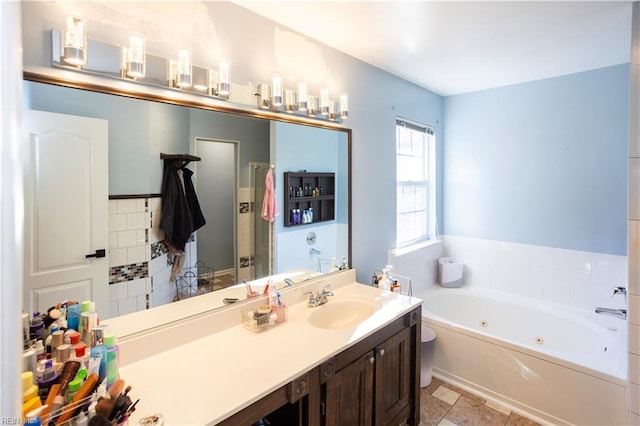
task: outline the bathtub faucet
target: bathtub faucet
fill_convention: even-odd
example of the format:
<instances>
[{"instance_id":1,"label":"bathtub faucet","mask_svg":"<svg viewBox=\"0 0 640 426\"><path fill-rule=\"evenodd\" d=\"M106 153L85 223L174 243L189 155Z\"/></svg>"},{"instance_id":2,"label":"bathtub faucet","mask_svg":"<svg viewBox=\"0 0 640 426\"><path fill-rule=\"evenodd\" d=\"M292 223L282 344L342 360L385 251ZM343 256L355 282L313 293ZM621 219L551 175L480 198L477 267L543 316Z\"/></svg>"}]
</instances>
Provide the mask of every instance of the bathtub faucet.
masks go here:
<instances>
[{"instance_id":1,"label":"bathtub faucet","mask_svg":"<svg viewBox=\"0 0 640 426\"><path fill-rule=\"evenodd\" d=\"M596 314L602 314L614 316L622 319L626 319L627 317L627 310L625 309L617 309L598 307L594 310Z\"/></svg>"}]
</instances>

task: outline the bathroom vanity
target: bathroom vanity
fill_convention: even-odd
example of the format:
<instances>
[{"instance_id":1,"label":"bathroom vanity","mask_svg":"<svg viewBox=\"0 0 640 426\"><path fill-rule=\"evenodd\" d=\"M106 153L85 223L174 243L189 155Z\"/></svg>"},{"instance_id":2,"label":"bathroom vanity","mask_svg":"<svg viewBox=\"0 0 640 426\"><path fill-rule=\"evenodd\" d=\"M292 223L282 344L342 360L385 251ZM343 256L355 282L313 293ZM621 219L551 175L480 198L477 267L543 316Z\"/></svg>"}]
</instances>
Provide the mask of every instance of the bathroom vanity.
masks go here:
<instances>
[{"instance_id":1,"label":"bathroom vanity","mask_svg":"<svg viewBox=\"0 0 640 426\"><path fill-rule=\"evenodd\" d=\"M256 334L240 325L240 310L265 301L257 301L226 309L122 340L120 348L124 363L119 373L134 389L140 400L131 422L136 423L139 418L161 413L167 424L192 424L251 425L263 417L273 424L302 425L391 425L419 423L419 381L421 300L356 283L354 270L349 270L302 284L282 295L288 307L288 321ZM306 291L318 292L329 283L334 294L326 304L314 308L307 306ZM167 340L175 342L175 346L167 345Z\"/></svg>"}]
</instances>

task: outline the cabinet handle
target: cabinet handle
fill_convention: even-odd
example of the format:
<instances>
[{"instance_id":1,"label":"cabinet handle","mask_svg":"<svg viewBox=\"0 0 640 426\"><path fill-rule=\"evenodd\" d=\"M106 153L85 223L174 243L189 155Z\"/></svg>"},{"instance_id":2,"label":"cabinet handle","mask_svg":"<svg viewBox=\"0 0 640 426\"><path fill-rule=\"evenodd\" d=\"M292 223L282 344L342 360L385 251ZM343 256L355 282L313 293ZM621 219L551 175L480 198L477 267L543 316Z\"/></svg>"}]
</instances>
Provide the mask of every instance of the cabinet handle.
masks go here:
<instances>
[{"instance_id":1,"label":"cabinet handle","mask_svg":"<svg viewBox=\"0 0 640 426\"><path fill-rule=\"evenodd\" d=\"M379 349L379 353L381 357L382 356L383 357L385 353L384 349Z\"/></svg>"},{"instance_id":2,"label":"cabinet handle","mask_svg":"<svg viewBox=\"0 0 640 426\"><path fill-rule=\"evenodd\" d=\"M372 356L371 358L370 356L369 363L373 365L375 362L375 357Z\"/></svg>"}]
</instances>

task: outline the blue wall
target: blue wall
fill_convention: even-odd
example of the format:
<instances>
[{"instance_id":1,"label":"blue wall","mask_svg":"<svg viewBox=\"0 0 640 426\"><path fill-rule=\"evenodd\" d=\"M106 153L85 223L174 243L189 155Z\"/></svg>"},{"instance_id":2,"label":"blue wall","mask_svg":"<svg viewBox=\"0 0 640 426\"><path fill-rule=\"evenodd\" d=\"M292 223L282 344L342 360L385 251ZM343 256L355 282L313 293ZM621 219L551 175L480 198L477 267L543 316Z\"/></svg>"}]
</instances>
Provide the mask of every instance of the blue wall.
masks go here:
<instances>
[{"instance_id":1,"label":"blue wall","mask_svg":"<svg viewBox=\"0 0 640 426\"><path fill-rule=\"evenodd\" d=\"M626 254L628 109L629 65L625 64L575 74L444 98L445 135L444 158L444 234L622 255Z\"/></svg>"}]
</instances>

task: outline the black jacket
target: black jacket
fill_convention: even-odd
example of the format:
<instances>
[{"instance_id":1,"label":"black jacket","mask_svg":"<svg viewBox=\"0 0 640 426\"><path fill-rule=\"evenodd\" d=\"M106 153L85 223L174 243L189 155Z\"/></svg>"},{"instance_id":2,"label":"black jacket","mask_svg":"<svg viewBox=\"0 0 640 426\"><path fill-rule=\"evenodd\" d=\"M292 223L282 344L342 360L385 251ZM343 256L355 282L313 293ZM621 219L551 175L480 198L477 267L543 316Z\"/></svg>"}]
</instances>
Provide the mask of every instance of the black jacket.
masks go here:
<instances>
[{"instance_id":1,"label":"black jacket","mask_svg":"<svg viewBox=\"0 0 640 426\"><path fill-rule=\"evenodd\" d=\"M203 226L206 222L200 207L193 185L192 178L193 172L186 168L182 168L184 188L178 173L178 168L170 161L165 161L162 186L162 214L159 229L165 232L165 241L175 248L184 251L185 245L192 233Z\"/></svg>"}]
</instances>

